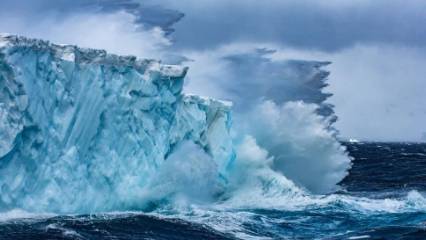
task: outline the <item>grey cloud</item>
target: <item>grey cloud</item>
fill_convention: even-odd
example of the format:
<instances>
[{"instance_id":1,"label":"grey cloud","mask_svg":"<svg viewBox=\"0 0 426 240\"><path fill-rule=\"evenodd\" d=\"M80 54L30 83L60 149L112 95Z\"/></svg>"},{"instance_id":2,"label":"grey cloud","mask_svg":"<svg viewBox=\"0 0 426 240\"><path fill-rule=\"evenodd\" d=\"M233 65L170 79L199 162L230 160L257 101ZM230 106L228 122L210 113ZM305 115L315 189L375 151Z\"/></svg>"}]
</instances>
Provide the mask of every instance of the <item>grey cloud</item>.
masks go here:
<instances>
[{"instance_id":1,"label":"grey cloud","mask_svg":"<svg viewBox=\"0 0 426 240\"><path fill-rule=\"evenodd\" d=\"M135 55L147 58L161 58L162 50L169 46L170 42L165 35L165 31L171 31L170 25L179 18L182 14L164 8L143 5L130 0L109 0L99 1L89 0L85 1L81 0L71 1L60 0L56 1L41 0L37 1L15 0L17 1L5 0L0 3L0 32L4 32L49 40L56 43L73 44L85 47L105 49L113 53L125 55ZM145 15L143 19L138 12L151 12L153 15ZM169 16L159 18L154 16ZM161 26L155 29L154 26Z\"/></svg>"},{"instance_id":2,"label":"grey cloud","mask_svg":"<svg viewBox=\"0 0 426 240\"><path fill-rule=\"evenodd\" d=\"M279 0L237 0L233 1L223 0L210 1L202 0L183 0L179 1L165 0L78 0L71 1L63 0L52 1L48 0L28 1L24 0L2 0L0 13L20 12L40 19L47 14L57 14L58 18L78 12L106 12L125 11L135 16L135 22L149 27L160 26L168 33L173 32L173 28L177 29L173 36L175 40L175 49L183 48L190 49L206 49L237 41L267 42L283 44L293 47L307 49L316 49L326 51L334 51L353 46L357 44L379 43L383 42L418 47L426 46L426 28L422 27L426 19L426 2L421 0L405 1L401 0L349 1ZM181 21L184 12L186 16Z\"/></svg>"},{"instance_id":3,"label":"grey cloud","mask_svg":"<svg viewBox=\"0 0 426 240\"><path fill-rule=\"evenodd\" d=\"M335 110L340 119L336 125L343 136L366 140L395 141L425 141L421 134L426 130L425 124L426 120L426 98L425 94L426 86L425 78L426 74L426 58L425 49L417 48L408 48L388 45L373 46L359 46L326 56L326 57L334 62L330 67L330 86L328 90L335 94L329 100L336 105Z\"/></svg>"},{"instance_id":4,"label":"grey cloud","mask_svg":"<svg viewBox=\"0 0 426 240\"><path fill-rule=\"evenodd\" d=\"M321 90L329 85L326 82L329 72L323 69L331 62L306 61L296 60L275 60L270 57L276 52L265 48L258 48L251 46L240 48L237 44L234 49L231 48L226 50L218 49L189 55L194 61L185 62L184 65L189 65L191 70L188 74L189 83L186 87L186 90L194 93L207 95L222 99L231 100L234 104L234 111L244 111L254 105L261 100L271 100L280 105L286 102L293 101L302 101L306 103L312 103L320 105L319 114L326 116L333 116L333 106L324 102L333 94L325 93Z\"/></svg>"},{"instance_id":5,"label":"grey cloud","mask_svg":"<svg viewBox=\"0 0 426 240\"><path fill-rule=\"evenodd\" d=\"M143 25L145 29L155 27L160 27L168 34L173 32L175 30L171 27L182 18L183 14L175 10L168 9L159 5L145 4L132 0L75 0L71 1L65 0L39 0L35 1L19 0L3 0L0 4L0 14L11 16L18 16L21 18L33 19L33 21L42 20L46 18L56 18L58 21L76 14L93 13L114 13L119 11L123 11L133 15L135 17L134 21L136 25Z\"/></svg>"},{"instance_id":6,"label":"grey cloud","mask_svg":"<svg viewBox=\"0 0 426 240\"><path fill-rule=\"evenodd\" d=\"M110 11L114 12L120 9L124 10L130 13L136 17L135 22L138 24L142 24L146 27L160 27L168 34L172 33L174 30L172 26L181 19L184 15L183 13L157 5L146 4L140 3L130 0L117 0L113 1L109 0L101 4L100 3L102 11Z\"/></svg>"},{"instance_id":7,"label":"grey cloud","mask_svg":"<svg viewBox=\"0 0 426 240\"><path fill-rule=\"evenodd\" d=\"M376 43L385 42L405 45L426 46L426 30L423 26L426 21L426 2L418 0L406 1L402 0L352 1L275 0L258 1L254 0L238 0L234 1L222 0L210 1L188 0L177 1L163 0L162 5L174 8L185 13L186 17L176 25L177 30L175 36L177 48L194 48L203 49L217 46L235 41L250 41L279 43L294 47L316 49L327 51L334 51L353 46L358 43Z\"/></svg>"}]
</instances>

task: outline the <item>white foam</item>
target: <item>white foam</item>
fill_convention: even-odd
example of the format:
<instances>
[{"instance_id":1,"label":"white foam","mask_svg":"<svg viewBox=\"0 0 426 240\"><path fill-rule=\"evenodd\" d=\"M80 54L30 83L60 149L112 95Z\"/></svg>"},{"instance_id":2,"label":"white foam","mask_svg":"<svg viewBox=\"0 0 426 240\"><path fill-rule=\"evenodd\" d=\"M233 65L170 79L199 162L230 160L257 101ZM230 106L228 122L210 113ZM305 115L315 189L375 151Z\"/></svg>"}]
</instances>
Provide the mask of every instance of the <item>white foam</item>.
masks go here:
<instances>
[{"instance_id":1,"label":"white foam","mask_svg":"<svg viewBox=\"0 0 426 240\"><path fill-rule=\"evenodd\" d=\"M370 235L361 235L359 236L354 236L347 238L351 240L362 239L366 239L370 238Z\"/></svg>"},{"instance_id":2,"label":"white foam","mask_svg":"<svg viewBox=\"0 0 426 240\"><path fill-rule=\"evenodd\" d=\"M52 217L56 215L52 213L34 213L30 212L20 209L14 209L12 210L0 213L0 222L19 219L42 219Z\"/></svg>"},{"instance_id":3,"label":"white foam","mask_svg":"<svg viewBox=\"0 0 426 240\"><path fill-rule=\"evenodd\" d=\"M305 188L314 193L327 193L335 190L336 184L344 178L347 174L347 170L351 165L351 160L348 156L345 150L335 138L333 132L327 128L327 121L316 113L319 105L313 104L307 104L301 101L278 104L272 101L263 101L256 105L247 113L238 115L234 118L235 126L240 126L239 132L245 132L250 135L254 136L259 146L268 151L270 157L274 157L272 168L294 182L300 187Z\"/></svg>"}]
</instances>

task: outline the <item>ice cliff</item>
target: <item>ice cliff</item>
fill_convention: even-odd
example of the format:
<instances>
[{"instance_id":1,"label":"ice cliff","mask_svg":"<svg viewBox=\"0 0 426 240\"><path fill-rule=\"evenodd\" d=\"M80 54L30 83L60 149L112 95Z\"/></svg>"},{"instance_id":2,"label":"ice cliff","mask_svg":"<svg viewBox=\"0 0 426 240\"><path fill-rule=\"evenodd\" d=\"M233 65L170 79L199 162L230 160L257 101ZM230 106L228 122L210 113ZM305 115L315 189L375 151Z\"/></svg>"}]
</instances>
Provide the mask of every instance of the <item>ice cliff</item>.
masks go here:
<instances>
[{"instance_id":1,"label":"ice cliff","mask_svg":"<svg viewBox=\"0 0 426 240\"><path fill-rule=\"evenodd\" d=\"M216 184L227 184L226 170L235 158L230 135L231 118L229 103L195 96L188 96L182 93L183 80L187 69L179 66L164 65L157 61L112 55L100 50L84 49L73 46L57 45L44 41L6 35L0 35L0 209L20 208L43 211L82 212L105 210L135 209L140 206L140 201L147 198L142 196L155 181L157 171L176 152L183 152L188 144L211 160L212 173L218 180Z\"/></svg>"}]
</instances>

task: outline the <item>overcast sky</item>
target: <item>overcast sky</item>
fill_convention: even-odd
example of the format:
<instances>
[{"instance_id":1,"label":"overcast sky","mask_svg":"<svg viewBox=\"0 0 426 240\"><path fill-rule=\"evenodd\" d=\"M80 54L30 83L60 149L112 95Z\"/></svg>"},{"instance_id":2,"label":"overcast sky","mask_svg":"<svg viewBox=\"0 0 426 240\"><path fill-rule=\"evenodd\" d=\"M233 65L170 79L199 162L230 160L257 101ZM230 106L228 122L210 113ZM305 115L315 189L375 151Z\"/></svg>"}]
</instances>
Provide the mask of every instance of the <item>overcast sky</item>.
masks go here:
<instances>
[{"instance_id":1,"label":"overcast sky","mask_svg":"<svg viewBox=\"0 0 426 240\"><path fill-rule=\"evenodd\" d=\"M236 42L252 42L260 46L269 44L278 45L283 56L288 55L288 59L328 60L334 62L329 68L331 72L328 91L335 94L329 101L334 104L339 120L336 125L343 137L372 140L393 141L407 140L419 141L426 130L426 40L426 1L381 0L327 1L299 0L295 1L271 0L262 1L250 0L229 1L225 0L208 1L188 0L175 1L169 0L166 5L187 14L175 27L176 48L188 48L209 49Z\"/></svg>"},{"instance_id":2,"label":"overcast sky","mask_svg":"<svg viewBox=\"0 0 426 240\"><path fill-rule=\"evenodd\" d=\"M75 1L55 0L14 1L2 0L0 4L0 32L9 32L50 39L54 41L77 44L88 47L105 48L116 53L153 57L164 57L163 49L177 53L214 51L228 46L246 45L274 47L281 58L333 61L328 68L331 72L328 91L335 95L328 101L334 104L339 120L336 124L343 137L373 140L397 140L418 141L426 131L426 53L426 0L360 0L346 1L330 0L326 1L300 0L210 0L145 0L79 0ZM161 25L162 31L152 26Z\"/></svg>"}]
</instances>

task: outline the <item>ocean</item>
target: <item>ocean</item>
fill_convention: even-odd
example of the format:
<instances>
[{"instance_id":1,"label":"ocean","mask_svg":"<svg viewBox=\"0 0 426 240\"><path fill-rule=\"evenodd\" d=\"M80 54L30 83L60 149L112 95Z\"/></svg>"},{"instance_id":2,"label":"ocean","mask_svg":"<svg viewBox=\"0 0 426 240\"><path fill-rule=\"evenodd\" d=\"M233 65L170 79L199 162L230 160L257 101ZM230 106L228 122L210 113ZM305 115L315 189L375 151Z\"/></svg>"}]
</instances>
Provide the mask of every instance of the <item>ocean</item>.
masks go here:
<instances>
[{"instance_id":1,"label":"ocean","mask_svg":"<svg viewBox=\"0 0 426 240\"><path fill-rule=\"evenodd\" d=\"M339 188L333 193L325 195L314 195L275 197L265 202L262 198L252 200L257 204L235 207L225 201L210 205L176 206L154 206L150 209L142 211L114 212L99 213L87 215L77 215L33 214L18 210L13 210L0 214L0 239L65 239L88 240L105 239L315 239L426 239L426 147L426 143L394 143L360 142L358 143L344 143L353 159L352 166L347 177L339 184Z\"/></svg>"}]
</instances>

